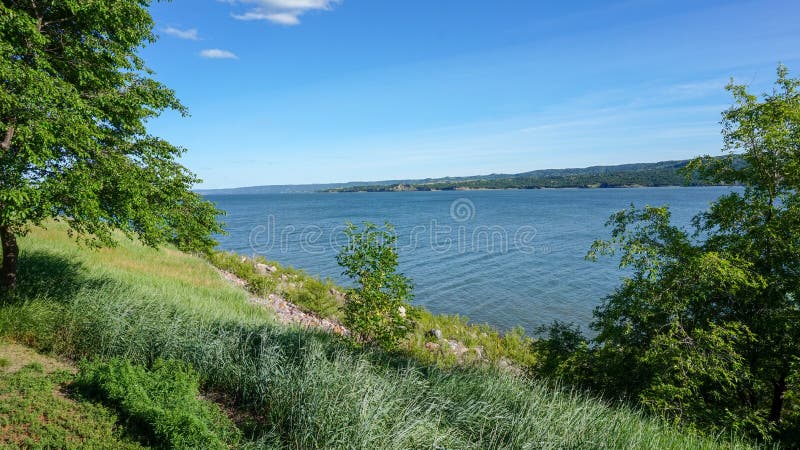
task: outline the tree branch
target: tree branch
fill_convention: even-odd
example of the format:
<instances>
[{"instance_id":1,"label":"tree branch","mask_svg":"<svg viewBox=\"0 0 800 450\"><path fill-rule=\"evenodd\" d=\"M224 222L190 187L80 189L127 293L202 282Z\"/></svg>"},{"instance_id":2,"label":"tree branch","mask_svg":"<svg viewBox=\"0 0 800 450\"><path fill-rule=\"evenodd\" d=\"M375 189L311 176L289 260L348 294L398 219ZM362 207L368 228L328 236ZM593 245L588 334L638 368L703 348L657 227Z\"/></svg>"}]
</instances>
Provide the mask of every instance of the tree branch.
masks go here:
<instances>
[{"instance_id":1,"label":"tree branch","mask_svg":"<svg viewBox=\"0 0 800 450\"><path fill-rule=\"evenodd\" d=\"M2 142L0 142L0 149L5 150L10 150L12 141L15 131L15 127L13 124L8 127L6 131L5 136Z\"/></svg>"}]
</instances>

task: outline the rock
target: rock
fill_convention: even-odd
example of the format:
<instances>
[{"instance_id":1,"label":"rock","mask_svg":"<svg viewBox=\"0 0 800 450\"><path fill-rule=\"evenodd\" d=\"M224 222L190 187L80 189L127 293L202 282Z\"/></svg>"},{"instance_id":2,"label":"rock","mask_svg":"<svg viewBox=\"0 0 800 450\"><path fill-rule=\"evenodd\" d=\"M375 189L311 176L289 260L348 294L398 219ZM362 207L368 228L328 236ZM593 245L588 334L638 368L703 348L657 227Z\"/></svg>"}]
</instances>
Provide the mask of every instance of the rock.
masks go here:
<instances>
[{"instance_id":1,"label":"rock","mask_svg":"<svg viewBox=\"0 0 800 450\"><path fill-rule=\"evenodd\" d=\"M399 314L402 318L406 318L406 310L404 306L399 306L398 309Z\"/></svg>"},{"instance_id":2,"label":"rock","mask_svg":"<svg viewBox=\"0 0 800 450\"><path fill-rule=\"evenodd\" d=\"M442 331L438 329L430 329L426 334L426 336L431 337L433 337L439 340L441 340L443 335L442 336Z\"/></svg>"},{"instance_id":3,"label":"rock","mask_svg":"<svg viewBox=\"0 0 800 450\"><path fill-rule=\"evenodd\" d=\"M437 343L431 342L426 342L425 344L425 348L430 351L435 351L439 349L440 347L441 346Z\"/></svg>"},{"instance_id":4,"label":"rock","mask_svg":"<svg viewBox=\"0 0 800 450\"><path fill-rule=\"evenodd\" d=\"M243 256L242 256L240 260L241 263L245 263L247 260L247 258Z\"/></svg>"},{"instance_id":5,"label":"rock","mask_svg":"<svg viewBox=\"0 0 800 450\"><path fill-rule=\"evenodd\" d=\"M459 357L461 357L465 353L469 351L469 350L465 345L458 341L454 340L445 340L448 346L452 353Z\"/></svg>"},{"instance_id":6,"label":"rock","mask_svg":"<svg viewBox=\"0 0 800 450\"><path fill-rule=\"evenodd\" d=\"M276 267L261 263L256 263L254 266L256 270L259 274L264 275L277 271Z\"/></svg>"}]
</instances>

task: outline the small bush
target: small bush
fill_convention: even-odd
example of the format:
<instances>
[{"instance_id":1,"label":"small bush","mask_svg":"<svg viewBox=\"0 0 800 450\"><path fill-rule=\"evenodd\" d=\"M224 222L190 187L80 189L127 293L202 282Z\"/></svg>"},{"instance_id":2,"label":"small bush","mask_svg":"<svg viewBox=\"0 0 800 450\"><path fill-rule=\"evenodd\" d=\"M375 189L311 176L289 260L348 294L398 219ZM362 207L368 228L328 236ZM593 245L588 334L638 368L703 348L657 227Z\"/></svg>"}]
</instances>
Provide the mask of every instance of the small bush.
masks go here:
<instances>
[{"instance_id":1,"label":"small bush","mask_svg":"<svg viewBox=\"0 0 800 450\"><path fill-rule=\"evenodd\" d=\"M226 448L240 440L239 432L215 404L198 399L199 378L186 364L173 360L167 361L157 360L151 371L119 359L113 359L106 362L96 360L83 363L75 382L78 392L88 397L97 399L118 411L128 429L146 444L174 448Z\"/></svg>"},{"instance_id":2,"label":"small bush","mask_svg":"<svg viewBox=\"0 0 800 450\"><path fill-rule=\"evenodd\" d=\"M362 230L350 222L346 231L348 243L341 251L337 258L338 264L344 268L344 274L354 280L357 286L347 290L345 308L345 324L364 340L375 342L385 348L392 349L413 330L414 322L410 319L414 311L409 304L413 296L411 280L398 272L398 255L394 246L398 238L393 227L387 223L384 229L380 229L374 224L365 222Z\"/></svg>"}]
</instances>

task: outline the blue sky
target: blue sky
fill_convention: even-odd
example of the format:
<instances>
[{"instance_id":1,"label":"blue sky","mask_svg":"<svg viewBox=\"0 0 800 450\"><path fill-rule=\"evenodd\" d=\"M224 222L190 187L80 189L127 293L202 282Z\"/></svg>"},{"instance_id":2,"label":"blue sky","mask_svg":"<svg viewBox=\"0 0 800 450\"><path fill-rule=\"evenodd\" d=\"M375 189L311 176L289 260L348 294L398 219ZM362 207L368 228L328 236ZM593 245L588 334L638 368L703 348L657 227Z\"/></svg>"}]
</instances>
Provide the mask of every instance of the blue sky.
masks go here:
<instances>
[{"instance_id":1,"label":"blue sky","mask_svg":"<svg viewBox=\"0 0 800 450\"><path fill-rule=\"evenodd\" d=\"M174 89L192 114L187 119L171 112L150 123L151 132L189 150L181 161L204 180L203 188L469 175L686 158L720 151L719 113L731 104L724 87L731 76L760 92L769 88L779 61L787 65L794 76L800 75L800 1L578 1L546 2L499 0L176 0L151 7L160 39L141 52L158 79Z\"/></svg>"}]
</instances>

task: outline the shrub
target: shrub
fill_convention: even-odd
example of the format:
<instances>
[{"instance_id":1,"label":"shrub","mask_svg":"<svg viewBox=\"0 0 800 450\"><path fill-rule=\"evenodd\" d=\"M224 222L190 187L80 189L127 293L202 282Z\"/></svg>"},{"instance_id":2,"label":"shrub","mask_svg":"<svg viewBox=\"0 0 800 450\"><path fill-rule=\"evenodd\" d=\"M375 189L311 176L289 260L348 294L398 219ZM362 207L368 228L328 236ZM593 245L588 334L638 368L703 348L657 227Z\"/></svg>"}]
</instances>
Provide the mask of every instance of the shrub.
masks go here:
<instances>
[{"instance_id":1,"label":"shrub","mask_svg":"<svg viewBox=\"0 0 800 450\"><path fill-rule=\"evenodd\" d=\"M394 247L397 237L393 227L387 223L384 229L380 229L374 224L365 222L362 230L350 222L346 231L348 242L337 257L338 264L344 268L344 274L354 280L357 286L346 291L345 324L365 341L373 341L386 348L393 348L412 330L413 324L411 317L414 313L408 302L413 298L411 280L397 272L398 262L398 255Z\"/></svg>"},{"instance_id":2,"label":"shrub","mask_svg":"<svg viewBox=\"0 0 800 450\"><path fill-rule=\"evenodd\" d=\"M199 399L199 378L186 364L173 360L157 360L151 371L121 359L112 359L106 362L95 360L83 363L75 382L78 392L88 397L97 399L115 409L126 423L127 428L146 444L174 448L227 448L238 441L240 436L233 424L214 404Z\"/></svg>"}]
</instances>

